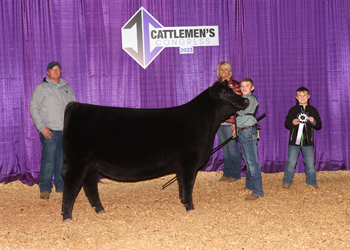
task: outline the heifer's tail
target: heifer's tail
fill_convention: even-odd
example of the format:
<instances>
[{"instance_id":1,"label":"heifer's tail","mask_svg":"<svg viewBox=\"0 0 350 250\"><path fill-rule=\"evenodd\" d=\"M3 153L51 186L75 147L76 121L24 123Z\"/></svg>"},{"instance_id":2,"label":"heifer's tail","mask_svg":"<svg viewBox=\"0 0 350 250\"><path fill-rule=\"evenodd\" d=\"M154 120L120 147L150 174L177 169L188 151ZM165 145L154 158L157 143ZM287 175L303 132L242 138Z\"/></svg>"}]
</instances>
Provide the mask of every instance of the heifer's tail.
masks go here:
<instances>
[{"instance_id":1,"label":"heifer's tail","mask_svg":"<svg viewBox=\"0 0 350 250\"><path fill-rule=\"evenodd\" d=\"M68 111L71 106L73 106L74 103L78 103L76 101L72 101L68 103L65 108L65 113Z\"/></svg>"},{"instance_id":2,"label":"heifer's tail","mask_svg":"<svg viewBox=\"0 0 350 250\"><path fill-rule=\"evenodd\" d=\"M63 178L64 179L65 179L67 171L67 165L65 161L64 160L61 170L61 174Z\"/></svg>"},{"instance_id":3,"label":"heifer's tail","mask_svg":"<svg viewBox=\"0 0 350 250\"><path fill-rule=\"evenodd\" d=\"M64 115L64 129L66 126L67 121L68 123L69 117L69 112L72 107L73 106L75 106L73 105L79 102L73 101L71 102L70 102L66 105Z\"/></svg>"}]
</instances>

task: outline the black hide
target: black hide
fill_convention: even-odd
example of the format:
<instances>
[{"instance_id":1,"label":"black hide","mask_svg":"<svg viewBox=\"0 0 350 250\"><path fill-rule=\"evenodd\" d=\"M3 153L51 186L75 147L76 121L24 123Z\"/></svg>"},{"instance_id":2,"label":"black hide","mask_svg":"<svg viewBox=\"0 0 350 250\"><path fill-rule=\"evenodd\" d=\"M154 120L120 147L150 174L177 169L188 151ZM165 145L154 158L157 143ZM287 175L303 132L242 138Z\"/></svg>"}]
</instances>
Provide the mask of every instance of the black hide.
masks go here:
<instances>
[{"instance_id":1,"label":"black hide","mask_svg":"<svg viewBox=\"0 0 350 250\"><path fill-rule=\"evenodd\" d=\"M72 220L72 209L77 195L82 186L93 208L98 212L104 212L98 193L98 177L99 173L116 180L127 181L135 181L153 178L172 173L176 173L179 186L179 196L187 211L193 210L192 193L193 187L197 173L208 161L213 145L215 134L221 122L239 110L245 109L250 104L248 100L236 94L223 83L218 82L184 105L161 109L137 109L99 106L74 102L67 105L64 122L63 141L64 162L62 168L62 175L65 181L63 194L62 207L63 220Z\"/></svg>"}]
</instances>

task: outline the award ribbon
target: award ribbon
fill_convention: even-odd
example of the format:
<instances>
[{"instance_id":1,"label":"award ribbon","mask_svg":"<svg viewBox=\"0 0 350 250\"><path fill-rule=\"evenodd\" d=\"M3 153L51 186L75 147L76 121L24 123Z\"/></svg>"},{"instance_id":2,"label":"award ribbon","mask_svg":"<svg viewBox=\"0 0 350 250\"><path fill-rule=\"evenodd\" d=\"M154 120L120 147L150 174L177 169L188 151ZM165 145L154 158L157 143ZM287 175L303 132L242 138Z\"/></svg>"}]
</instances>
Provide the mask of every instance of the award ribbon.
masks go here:
<instances>
[{"instance_id":1,"label":"award ribbon","mask_svg":"<svg viewBox=\"0 0 350 250\"><path fill-rule=\"evenodd\" d=\"M297 117L300 122L299 125L297 136L295 144L298 145L300 145L301 140L303 132L304 127L306 122L307 122L308 115L303 112L299 113Z\"/></svg>"}]
</instances>

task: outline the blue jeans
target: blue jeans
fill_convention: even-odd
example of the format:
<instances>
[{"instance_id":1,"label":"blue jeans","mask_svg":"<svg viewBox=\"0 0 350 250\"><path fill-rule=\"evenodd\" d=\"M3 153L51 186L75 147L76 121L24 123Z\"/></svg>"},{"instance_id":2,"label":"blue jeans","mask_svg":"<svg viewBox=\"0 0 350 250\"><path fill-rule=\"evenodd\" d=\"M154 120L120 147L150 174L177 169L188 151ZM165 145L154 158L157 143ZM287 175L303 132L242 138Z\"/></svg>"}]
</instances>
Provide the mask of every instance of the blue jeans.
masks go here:
<instances>
[{"instance_id":1,"label":"blue jeans","mask_svg":"<svg viewBox=\"0 0 350 250\"><path fill-rule=\"evenodd\" d=\"M230 178L241 179L241 157L240 152L238 146L237 140L235 139L234 139L229 142L223 147L223 157L224 161L223 176ZM231 125L221 125L218 130L217 133L219 139L222 144L224 141L232 136L232 132Z\"/></svg>"},{"instance_id":2,"label":"blue jeans","mask_svg":"<svg viewBox=\"0 0 350 250\"><path fill-rule=\"evenodd\" d=\"M306 179L306 183L309 185L313 186L317 184L315 167L314 152L313 154L314 147L312 146L307 146L289 145L288 148L288 160L287 160L285 169L284 173L283 184L285 183L292 184L296 165L301 150L302 153L305 166Z\"/></svg>"},{"instance_id":3,"label":"blue jeans","mask_svg":"<svg viewBox=\"0 0 350 250\"><path fill-rule=\"evenodd\" d=\"M257 137L258 135L256 126L252 128L249 128L239 132L239 140L243 158L247 167L246 180L246 189L252 190L252 194L255 196L260 197L264 196L262 185L261 168L260 164L258 160L257 149Z\"/></svg>"},{"instance_id":4,"label":"blue jeans","mask_svg":"<svg viewBox=\"0 0 350 250\"><path fill-rule=\"evenodd\" d=\"M64 181L61 175L61 170L63 162L63 156L62 139L63 131L58 131L50 130L53 135L51 139L46 139L42 133L40 133L40 139L42 143L42 152L40 172L40 185L39 183L40 192L47 191L51 193L52 186L51 182L54 174L54 178L55 188L57 192L63 190Z\"/></svg>"}]
</instances>

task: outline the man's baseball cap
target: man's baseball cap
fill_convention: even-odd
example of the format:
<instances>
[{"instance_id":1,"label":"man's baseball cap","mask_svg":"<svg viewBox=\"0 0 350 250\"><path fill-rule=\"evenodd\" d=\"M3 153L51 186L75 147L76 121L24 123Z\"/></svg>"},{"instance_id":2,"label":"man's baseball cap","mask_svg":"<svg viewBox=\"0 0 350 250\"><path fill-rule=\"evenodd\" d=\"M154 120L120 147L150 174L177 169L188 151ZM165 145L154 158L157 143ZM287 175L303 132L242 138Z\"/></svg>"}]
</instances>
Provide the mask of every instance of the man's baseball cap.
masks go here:
<instances>
[{"instance_id":1,"label":"man's baseball cap","mask_svg":"<svg viewBox=\"0 0 350 250\"><path fill-rule=\"evenodd\" d=\"M59 63L55 61L53 61L49 63L47 67L47 70L51 69L55 66L57 65L57 67L58 65L61 70L61 67Z\"/></svg>"}]
</instances>

